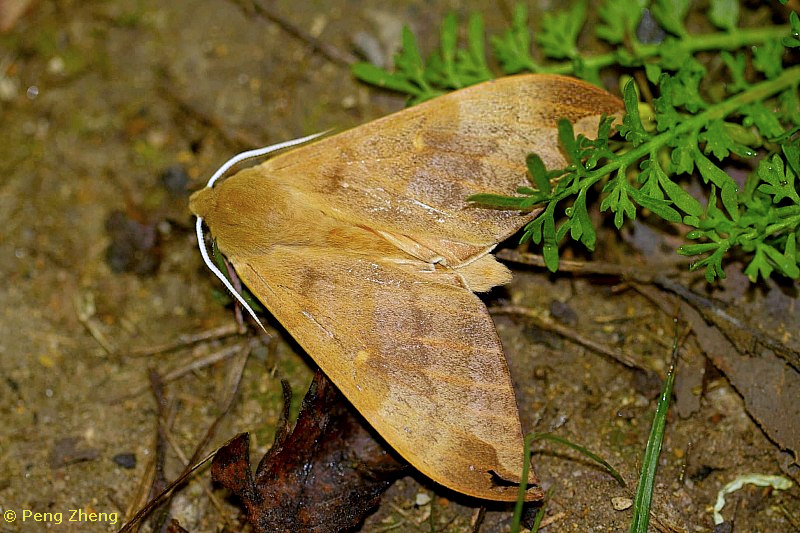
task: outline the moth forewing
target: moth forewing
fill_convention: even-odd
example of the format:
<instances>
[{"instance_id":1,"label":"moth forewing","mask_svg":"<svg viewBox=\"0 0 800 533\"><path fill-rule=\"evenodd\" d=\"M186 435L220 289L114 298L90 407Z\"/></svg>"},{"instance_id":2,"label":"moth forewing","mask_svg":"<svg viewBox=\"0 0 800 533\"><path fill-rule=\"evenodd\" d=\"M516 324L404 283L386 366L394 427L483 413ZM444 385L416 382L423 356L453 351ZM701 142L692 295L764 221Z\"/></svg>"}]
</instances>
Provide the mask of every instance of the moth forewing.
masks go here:
<instances>
[{"instance_id":1,"label":"moth forewing","mask_svg":"<svg viewBox=\"0 0 800 533\"><path fill-rule=\"evenodd\" d=\"M474 293L510 281L510 272L489 253L497 243L515 232L535 214L470 206L465 198L479 192L513 195L518 187L527 184L525 160L528 153L537 152L549 168L566 164L557 146L556 122L564 116L574 123L576 131L592 137L601 115L622 112L622 101L586 83L560 76L524 75L496 80L458 91L274 157L191 197L191 211L205 220L217 242L247 286L307 352L384 439L421 472L448 488L479 498L507 501L517 499L517 488L501 481L519 483L523 465L523 438L514 392L502 347L486 307ZM527 500L542 498L542 491L534 485L526 493ZM529 483L538 482L531 471Z\"/></svg>"}]
</instances>

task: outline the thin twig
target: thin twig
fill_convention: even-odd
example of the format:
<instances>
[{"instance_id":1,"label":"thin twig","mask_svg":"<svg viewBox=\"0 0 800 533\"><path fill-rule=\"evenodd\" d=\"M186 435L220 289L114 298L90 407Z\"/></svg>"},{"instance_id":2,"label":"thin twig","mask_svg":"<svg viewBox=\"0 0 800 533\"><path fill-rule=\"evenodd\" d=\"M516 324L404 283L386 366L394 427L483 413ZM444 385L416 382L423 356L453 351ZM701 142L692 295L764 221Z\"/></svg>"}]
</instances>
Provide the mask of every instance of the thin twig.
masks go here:
<instances>
[{"instance_id":1,"label":"thin twig","mask_svg":"<svg viewBox=\"0 0 800 533\"><path fill-rule=\"evenodd\" d=\"M189 102L175 90L176 85L168 71L162 71L159 86L160 94L164 96L176 106L179 113L185 115L201 125L219 134L227 145L234 151L240 151L262 145L264 141L258 139L243 131L237 129L231 132L229 127L225 122L214 115L207 113Z\"/></svg>"},{"instance_id":2,"label":"thin twig","mask_svg":"<svg viewBox=\"0 0 800 533\"><path fill-rule=\"evenodd\" d=\"M98 321L95 315L96 311L93 292L85 291L76 296L74 300L75 309L79 320L84 326L90 334L109 356L114 356L116 350L112 343L106 338L101 329Z\"/></svg>"},{"instance_id":3,"label":"thin twig","mask_svg":"<svg viewBox=\"0 0 800 533\"><path fill-rule=\"evenodd\" d=\"M752 336L754 341L770 349L777 355L782 358L796 369L800 371L800 354L775 338L768 334L763 332L747 323L743 318L734 316L724 305L697 294L686 287L665 277L658 277L654 280L654 284L663 289L672 292L685 301L699 312L707 321L716 325L736 347L736 341L730 337L726 328L720 326L720 321L739 331L743 331ZM746 352L752 352L752 349L747 349Z\"/></svg>"},{"instance_id":4,"label":"thin twig","mask_svg":"<svg viewBox=\"0 0 800 533\"><path fill-rule=\"evenodd\" d=\"M149 376L154 398L158 407L157 430L157 436L155 450L155 471L150 491L150 499L164 491L169 484L164 473L164 466L166 459L166 447L168 443L168 429L174 420L174 403L168 402L164 394L164 385L156 371L151 369ZM169 518L172 496L164 500L151 510L154 515L153 531L160 531Z\"/></svg>"},{"instance_id":5,"label":"thin twig","mask_svg":"<svg viewBox=\"0 0 800 533\"><path fill-rule=\"evenodd\" d=\"M544 518L540 524L538 529L543 529L565 518L567 514L563 511L560 511L551 516Z\"/></svg>"},{"instance_id":6,"label":"thin twig","mask_svg":"<svg viewBox=\"0 0 800 533\"><path fill-rule=\"evenodd\" d=\"M206 356L192 361L187 364L173 370L164 375L162 378L165 383L173 381L191 372L216 363L234 355L241 350L241 343L236 345L230 346L217 351Z\"/></svg>"},{"instance_id":7,"label":"thin twig","mask_svg":"<svg viewBox=\"0 0 800 533\"><path fill-rule=\"evenodd\" d=\"M227 414L233 405L243 374L244 369L252 349L252 343L238 346L238 357L234 358L232 364L227 373L226 385L220 406L220 412L207 430L204 436L195 448L195 450L190 458L181 457L181 460L185 466L185 470L181 474L179 478L186 476L195 469L204 449L213 438L221 421ZM209 493L212 497L212 500L216 501L214 497Z\"/></svg>"},{"instance_id":8,"label":"thin twig","mask_svg":"<svg viewBox=\"0 0 800 533\"><path fill-rule=\"evenodd\" d=\"M241 381L244 369L251 350L251 345L240 346L238 357L234 358L232 364L227 373L226 387L220 407L220 413L211 425L190 459L185 464L190 465L199 459L205 446L211 441L221 420L228 412L232 406Z\"/></svg>"},{"instance_id":9,"label":"thin twig","mask_svg":"<svg viewBox=\"0 0 800 533\"><path fill-rule=\"evenodd\" d=\"M182 473L171 483L151 492L151 499L121 528L120 533L126 533L138 527L138 523L155 509L162 505L169 505L175 489L187 481L189 477L216 454L217 449L199 460L203 450L213 437L222 418L227 415L234 402L246 362L250 352L250 345L240 346L239 351L240 356L234 363L223 399L221 412L208 429L205 436L196 447L192 457L187 459L174 437L169 428L168 416L164 409L166 402L163 393L163 379L153 372L150 377L156 399L159 406L159 443L168 443L181 462L185 467ZM204 490L217 510L223 507L207 486ZM158 470L158 464L163 462L163 454L157 454L156 461L156 470ZM153 483L154 490L159 477L157 474ZM157 449L162 446L158 444Z\"/></svg>"},{"instance_id":10,"label":"thin twig","mask_svg":"<svg viewBox=\"0 0 800 533\"><path fill-rule=\"evenodd\" d=\"M274 23L287 33L308 45L314 52L318 53L333 63L342 66L348 67L359 60L354 55L328 43L323 42L290 21L282 15L270 4L265 4L257 0L232 0L237 4L247 13L254 11L259 16Z\"/></svg>"},{"instance_id":11,"label":"thin twig","mask_svg":"<svg viewBox=\"0 0 800 533\"><path fill-rule=\"evenodd\" d=\"M577 334L573 329L562 325L550 319L530 308L522 306L507 305L509 306L497 306L489 307L489 312L493 314L505 314L520 315L530 319L539 327L546 330L551 331L579 345L608 357L617 362L629 368L643 371L649 374L651 371L638 363L625 354Z\"/></svg>"},{"instance_id":12,"label":"thin twig","mask_svg":"<svg viewBox=\"0 0 800 533\"><path fill-rule=\"evenodd\" d=\"M241 346L241 342L234 345L223 348L200 358L195 358L187 363L172 370L160 377L163 383L169 383L189 373L211 365L223 360L237 353ZM113 404L117 404L127 399L138 396L148 390L149 386L146 385L127 391L124 395L111 399L109 403Z\"/></svg>"},{"instance_id":13,"label":"thin twig","mask_svg":"<svg viewBox=\"0 0 800 533\"><path fill-rule=\"evenodd\" d=\"M686 260L655 264L649 264L643 267L626 266L615 263L573 261L560 259L558 267L559 272L568 272L583 275L600 275L615 276L628 281L633 281L641 283L652 283L656 277L663 276L665 271L674 270L676 266L686 264ZM539 255L519 252L511 249L503 249L496 253L497 258L510 262L545 268L544 258Z\"/></svg>"},{"instance_id":14,"label":"thin twig","mask_svg":"<svg viewBox=\"0 0 800 533\"><path fill-rule=\"evenodd\" d=\"M472 527L472 533L479 533L481 527L485 518L486 512L486 506L481 506L474 509L471 515L470 524L471 529Z\"/></svg>"},{"instance_id":15,"label":"thin twig","mask_svg":"<svg viewBox=\"0 0 800 533\"><path fill-rule=\"evenodd\" d=\"M139 524L136 518L140 512L139 511L148 500L148 494L153 481L153 477L155 473L155 458L151 455L138 486L125 511L126 524L120 531L120 533L132 532L133 533L137 532Z\"/></svg>"},{"instance_id":16,"label":"thin twig","mask_svg":"<svg viewBox=\"0 0 800 533\"><path fill-rule=\"evenodd\" d=\"M584 275L610 275L617 276L624 280L642 284L651 284L676 295L693 307L709 322L714 324L729 338L726 328L720 324L745 332L753 337L754 341L772 350L796 369L800 369L800 354L772 336L752 326L742 317L738 317L723 304L695 293L685 286L671 279L663 273L676 264L664 265L648 265L647 270L606 263L559 261L559 270ZM495 255L504 260L528 265L544 267L543 257L537 255L521 253L514 250L501 250Z\"/></svg>"},{"instance_id":17,"label":"thin twig","mask_svg":"<svg viewBox=\"0 0 800 533\"><path fill-rule=\"evenodd\" d=\"M175 341L158 345L133 349L127 355L131 357L140 357L149 356L166 353L191 346L199 343L211 340L216 340L239 334L238 324L226 324L215 328L201 331L196 333L180 335Z\"/></svg>"}]
</instances>

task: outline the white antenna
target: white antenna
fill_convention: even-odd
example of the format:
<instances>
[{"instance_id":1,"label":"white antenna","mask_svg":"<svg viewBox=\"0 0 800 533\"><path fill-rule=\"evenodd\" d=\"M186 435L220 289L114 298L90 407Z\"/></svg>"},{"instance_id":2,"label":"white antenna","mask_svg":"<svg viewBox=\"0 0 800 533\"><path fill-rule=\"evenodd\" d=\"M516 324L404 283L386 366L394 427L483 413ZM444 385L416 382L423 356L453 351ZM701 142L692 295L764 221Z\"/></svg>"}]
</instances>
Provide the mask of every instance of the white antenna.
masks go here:
<instances>
[{"instance_id":1,"label":"white antenna","mask_svg":"<svg viewBox=\"0 0 800 533\"><path fill-rule=\"evenodd\" d=\"M223 274L211 260L205 245L204 238L204 233L202 227L202 218L197 217L196 226L196 230L200 252L206 265L223 284L238 302L243 306L262 329L266 332L264 325L260 321L251 307L235 289L229 280Z\"/></svg>"},{"instance_id":2,"label":"white antenna","mask_svg":"<svg viewBox=\"0 0 800 533\"><path fill-rule=\"evenodd\" d=\"M317 133L304 137L264 147L243 152L231 158L216 171L209 180L206 187L212 187L215 182L221 177L233 166L243 161L254 158L261 157L275 151L304 143L326 134L331 130L328 130L323 132Z\"/></svg>"},{"instance_id":3,"label":"white antenna","mask_svg":"<svg viewBox=\"0 0 800 533\"><path fill-rule=\"evenodd\" d=\"M210 187L232 167L240 162L266 155L275 151L305 143L327 133L328 131L323 132L257 149L243 152L231 158L216 171L209 180L206 187ZM203 220L198 215L196 223L196 231L200 252L206 265L224 285L233 296L248 312L251 316L266 333L265 328L253 309L235 289L231 283L212 261L205 246L204 233L202 227Z\"/></svg>"}]
</instances>

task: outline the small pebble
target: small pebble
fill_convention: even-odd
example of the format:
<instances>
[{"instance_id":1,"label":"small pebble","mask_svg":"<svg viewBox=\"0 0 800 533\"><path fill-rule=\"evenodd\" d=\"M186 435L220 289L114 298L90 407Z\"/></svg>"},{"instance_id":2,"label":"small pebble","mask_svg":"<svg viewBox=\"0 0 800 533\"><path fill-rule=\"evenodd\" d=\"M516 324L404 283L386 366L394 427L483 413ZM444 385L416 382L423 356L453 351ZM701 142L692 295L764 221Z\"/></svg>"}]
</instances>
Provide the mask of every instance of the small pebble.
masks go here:
<instances>
[{"instance_id":1,"label":"small pebble","mask_svg":"<svg viewBox=\"0 0 800 533\"><path fill-rule=\"evenodd\" d=\"M611 500L613 508L618 511L622 511L627 509L631 507L633 502L630 498L624 497L612 497Z\"/></svg>"},{"instance_id":2,"label":"small pebble","mask_svg":"<svg viewBox=\"0 0 800 533\"><path fill-rule=\"evenodd\" d=\"M135 453L122 453L115 455L112 459L114 463L123 468L128 469L134 469L137 463Z\"/></svg>"},{"instance_id":3,"label":"small pebble","mask_svg":"<svg viewBox=\"0 0 800 533\"><path fill-rule=\"evenodd\" d=\"M190 179L186 170L183 165L177 164L169 167L161 174L160 179L162 184L171 195L178 197L184 197L188 195L188 190Z\"/></svg>"}]
</instances>

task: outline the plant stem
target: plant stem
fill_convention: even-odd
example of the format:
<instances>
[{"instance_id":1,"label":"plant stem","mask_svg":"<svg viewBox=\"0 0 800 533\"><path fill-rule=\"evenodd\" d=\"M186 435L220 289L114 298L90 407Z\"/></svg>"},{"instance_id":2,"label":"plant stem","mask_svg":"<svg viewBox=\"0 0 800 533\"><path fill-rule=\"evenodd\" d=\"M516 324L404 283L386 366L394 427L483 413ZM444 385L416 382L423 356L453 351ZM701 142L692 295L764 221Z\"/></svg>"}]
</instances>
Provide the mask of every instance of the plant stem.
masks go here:
<instances>
[{"instance_id":1,"label":"plant stem","mask_svg":"<svg viewBox=\"0 0 800 533\"><path fill-rule=\"evenodd\" d=\"M572 195L580 189L592 186L604 177L623 167L634 165L637 161L649 153L660 148L676 137L680 135L700 128L711 121L721 119L745 105L753 102L762 100L792 85L800 84L800 65L786 70L777 78L759 83L740 93L711 107L705 111L685 121L675 128L653 137L619 158L587 174L586 178L576 185L576 189L571 188L559 195L558 200Z\"/></svg>"},{"instance_id":2,"label":"plant stem","mask_svg":"<svg viewBox=\"0 0 800 533\"><path fill-rule=\"evenodd\" d=\"M792 29L788 26L772 26L770 27L738 29L728 32L720 32L697 35L688 35L680 41L682 47L690 54L700 51L711 50L735 50L746 46L750 46L788 35ZM583 64L590 69L599 69L620 63L620 55L614 52L583 58ZM631 57L643 63L645 59L658 56L663 49L661 44L641 44L634 46ZM571 74L574 70L574 62L564 62L556 65L541 66L533 64L528 67L534 72L561 74Z\"/></svg>"}]
</instances>

